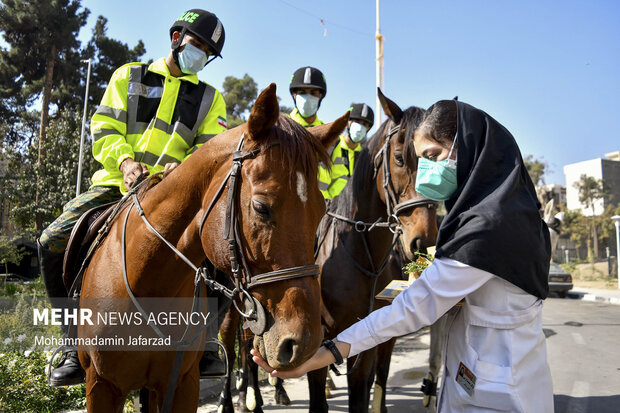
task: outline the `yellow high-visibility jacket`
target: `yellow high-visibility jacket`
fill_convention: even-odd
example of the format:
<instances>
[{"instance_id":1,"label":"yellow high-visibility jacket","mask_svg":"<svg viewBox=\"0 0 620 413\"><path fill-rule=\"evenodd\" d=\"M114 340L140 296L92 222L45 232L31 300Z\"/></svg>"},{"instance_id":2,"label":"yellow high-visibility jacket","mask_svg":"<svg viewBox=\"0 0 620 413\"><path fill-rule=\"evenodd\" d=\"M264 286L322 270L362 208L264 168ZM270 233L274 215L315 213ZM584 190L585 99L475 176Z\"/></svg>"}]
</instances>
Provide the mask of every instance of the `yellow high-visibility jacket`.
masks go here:
<instances>
[{"instance_id":1,"label":"yellow high-visibility jacket","mask_svg":"<svg viewBox=\"0 0 620 413\"><path fill-rule=\"evenodd\" d=\"M318 115L315 119L314 122L310 123L307 122L299 113L296 107L289 115L289 117L306 128L310 127L324 124L324 122L318 118Z\"/></svg>"},{"instance_id":2,"label":"yellow high-visibility jacket","mask_svg":"<svg viewBox=\"0 0 620 413\"><path fill-rule=\"evenodd\" d=\"M226 106L223 97L215 88L199 80L197 75L185 75L177 78L171 75L163 57L148 66L144 63L130 63L122 66L115 71L105 92L100 105L91 119L91 133L93 137L93 155L104 167L92 176L92 186L118 186L122 193L126 192L119 167L125 159L130 158L146 165L151 173L162 171L166 163L181 163L199 147L211 138L226 129Z\"/></svg>"},{"instance_id":3,"label":"yellow high-visibility jacket","mask_svg":"<svg viewBox=\"0 0 620 413\"><path fill-rule=\"evenodd\" d=\"M332 199L340 194L353 174L356 159L361 150L361 145L358 143L354 149L350 149L347 144L345 136L341 135L339 140L330 152L330 156L332 163L331 170L328 170L324 165L320 164L318 177L319 183L319 188L325 199Z\"/></svg>"}]
</instances>

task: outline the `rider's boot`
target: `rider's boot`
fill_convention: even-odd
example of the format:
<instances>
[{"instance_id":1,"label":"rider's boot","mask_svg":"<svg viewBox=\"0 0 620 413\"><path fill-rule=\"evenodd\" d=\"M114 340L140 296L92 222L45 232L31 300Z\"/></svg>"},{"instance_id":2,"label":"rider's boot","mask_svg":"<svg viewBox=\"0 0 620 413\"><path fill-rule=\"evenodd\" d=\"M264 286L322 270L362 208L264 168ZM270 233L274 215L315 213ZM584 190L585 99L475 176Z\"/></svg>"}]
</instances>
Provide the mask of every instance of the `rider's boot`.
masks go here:
<instances>
[{"instance_id":1,"label":"rider's boot","mask_svg":"<svg viewBox=\"0 0 620 413\"><path fill-rule=\"evenodd\" d=\"M217 350L206 350L203 354L199 364L200 377L203 378L221 377L226 375L225 364L220 358Z\"/></svg>"},{"instance_id":2,"label":"rider's boot","mask_svg":"<svg viewBox=\"0 0 620 413\"><path fill-rule=\"evenodd\" d=\"M58 365L51 373L49 384L54 387L73 385L80 384L85 382L86 374L79 361L77 352L77 348L73 347L64 350Z\"/></svg>"},{"instance_id":3,"label":"rider's boot","mask_svg":"<svg viewBox=\"0 0 620 413\"><path fill-rule=\"evenodd\" d=\"M51 303L54 308L64 308L68 307L69 303L67 296L67 292L62 279L62 269L64 253L57 253L51 251L37 240L38 254L41 276L43 279ZM77 348L68 348L63 351L59 364L50 375L50 386L63 386L83 383L85 380L85 371L81 366L77 357ZM64 325L62 327L65 336L68 332L68 326Z\"/></svg>"}]
</instances>

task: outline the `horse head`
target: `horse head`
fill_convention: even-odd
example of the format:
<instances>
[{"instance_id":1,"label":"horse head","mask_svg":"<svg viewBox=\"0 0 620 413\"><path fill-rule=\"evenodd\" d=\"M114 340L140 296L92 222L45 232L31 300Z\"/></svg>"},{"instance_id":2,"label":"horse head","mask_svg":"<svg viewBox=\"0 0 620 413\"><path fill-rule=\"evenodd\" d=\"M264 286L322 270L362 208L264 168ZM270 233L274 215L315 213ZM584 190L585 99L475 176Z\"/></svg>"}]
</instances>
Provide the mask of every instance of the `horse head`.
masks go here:
<instances>
[{"instance_id":1,"label":"horse head","mask_svg":"<svg viewBox=\"0 0 620 413\"><path fill-rule=\"evenodd\" d=\"M313 246L316 229L325 211L325 202L318 188L317 170L319 161L330 162L326 149L336 141L348 120L348 113L332 123L307 130L289 118L280 114L274 83L259 94L247 122L218 136L223 145L233 142L238 145L233 160L233 170L228 162L219 165L202 202L207 214L201 239L206 255L216 266L233 275L239 299L246 305L235 304L255 334L254 346L272 366L282 369L293 368L308 359L318 348L322 335L320 313L320 288L317 280L318 268L314 263ZM218 187L222 192L210 214L208 206L217 195ZM222 187L228 173L231 177L226 191ZM232 182L233 175L238 182L235 188Z\"/></svg>"},{"instance_id":2,"label":"horse head","mask_svg":"<svg viewBox=\"0 0 620 413\"><path fill-rule=\"evenodd\" d=\"M415 251L425 252L426 248L434 245L437 237L436 202L424 198L415 191L415 185L418 159L413 146L413 134L423 118L425 112L422 108L411 107L403 111L398 105L388 98L378 88L378 96L385 113L389 119L379 130L382 134L383 150L383 159L376 158L375 165L377 174L376 185L382 200L388 207L388 212L399 222L402 233L399 238L400 250L406 259L413 260Z\"/></svg>"}]
</instances>

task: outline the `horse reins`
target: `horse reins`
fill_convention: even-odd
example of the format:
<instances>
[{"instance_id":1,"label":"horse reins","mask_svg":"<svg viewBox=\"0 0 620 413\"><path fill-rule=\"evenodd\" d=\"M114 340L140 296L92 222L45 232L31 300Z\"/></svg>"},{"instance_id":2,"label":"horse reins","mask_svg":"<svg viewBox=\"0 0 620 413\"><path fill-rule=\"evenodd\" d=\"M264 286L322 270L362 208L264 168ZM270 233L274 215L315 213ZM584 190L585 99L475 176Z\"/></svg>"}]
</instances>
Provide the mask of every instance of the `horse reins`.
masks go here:
<instances>
[{"instance_id":1,"label":"horse reins","mask_svg":"<svg viewBox=\"0 0 620 413\"><path fill-rule=\"evenodd\" d=\"M330 211L326 214L332 217L332 239L332 246L334 245L336 235L335 224L337 220L350 224L361 236L367 257L371 267L370 271L359 264L350 252L343 245L343 249L347 254L356 268L372 279L368 312L372 312L374 305L374 292L380 275L387 265L390 255L397 243L402 231L402 227L398 216L410 209L422 206L433 208L437 207L437 202L421 196L415 197L399 203L392 181L390 167L390 143L393 136L400 132L402 126L398 124L389 129L383 145L374 158L374 169L373 178L377 179L378 167L382 166L384 195L386 207L387 221L380 218L373 222L356 221ZM376 228L388 228L393 234L391 245L381 264L376 269L370 250L366 234ZM353 366L345 373L340 373L333 363L329 368L337 375L350 375L359 364L361 357L357 356Z\"/></svg>"}]
</instances>

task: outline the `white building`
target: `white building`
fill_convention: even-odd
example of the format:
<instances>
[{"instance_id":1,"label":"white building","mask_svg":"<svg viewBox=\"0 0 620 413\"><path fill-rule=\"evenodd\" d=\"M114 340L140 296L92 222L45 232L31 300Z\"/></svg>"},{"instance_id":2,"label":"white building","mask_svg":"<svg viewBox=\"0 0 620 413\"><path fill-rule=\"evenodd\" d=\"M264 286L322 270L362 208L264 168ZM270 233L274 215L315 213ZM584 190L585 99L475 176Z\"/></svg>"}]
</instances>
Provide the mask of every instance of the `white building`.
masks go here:
<instances>
[{"instance_id":1,"label":"white building","mask_svg":"<svg viewBox=\"0 0 620 413\"><path fill-rule=\"evenodd\" d=\"M605 158L599 158L567 165L563 168L566 181L566 198L567 208L573 210L580 210L586 216L592 216L592 209L579 202L579 193L574 184L580 181L582 175L586 175L594 178L603 180L609 189L610 199L599 199L594 201L594 215L598 215L602 214L606 206L610 203L616 205L620 200L620 151L610 153L605 154Z\"/></svg>"}]
</instances>

